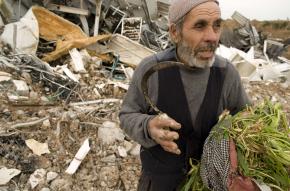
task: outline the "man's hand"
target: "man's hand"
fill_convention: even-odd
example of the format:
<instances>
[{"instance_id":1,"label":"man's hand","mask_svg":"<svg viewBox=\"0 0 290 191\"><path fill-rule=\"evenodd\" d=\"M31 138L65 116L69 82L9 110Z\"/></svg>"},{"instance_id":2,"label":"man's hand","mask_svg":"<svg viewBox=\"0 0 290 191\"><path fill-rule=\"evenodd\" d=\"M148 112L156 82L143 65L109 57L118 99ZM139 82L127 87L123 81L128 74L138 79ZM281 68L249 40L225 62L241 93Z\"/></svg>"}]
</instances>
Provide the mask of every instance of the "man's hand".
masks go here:
<instances>
[{"instance_id":1,"label":"man's hand","mask_svg":"<svg viewBox=\"0 0 290 191\"><path fill-rule=\"evenodd\" d=\"M170 152L176 154L181 154L181 152L178 147L174 140L176 140L179 138L179 134L175 131L171 131L170 128L176 130L180 129L181 125L174 120L169 117L165 114L163 114L155 117L149 121L148 126L148 131L151 138L161 145L161 146L165 151Z\"/></svg>"}]
</instances>

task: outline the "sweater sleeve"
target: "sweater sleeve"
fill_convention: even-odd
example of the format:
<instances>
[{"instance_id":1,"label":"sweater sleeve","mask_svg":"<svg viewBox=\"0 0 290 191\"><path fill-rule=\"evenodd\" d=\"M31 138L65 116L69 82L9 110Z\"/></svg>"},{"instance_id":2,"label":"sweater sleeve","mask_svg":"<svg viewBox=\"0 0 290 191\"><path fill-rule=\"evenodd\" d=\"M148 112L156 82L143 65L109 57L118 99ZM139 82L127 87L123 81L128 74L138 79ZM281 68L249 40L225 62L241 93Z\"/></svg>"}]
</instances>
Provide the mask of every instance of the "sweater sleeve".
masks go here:
<instances>
[{"instance_id":1,"label":"sweater sleeve","mask_svg":"<svg viewBox=\"0 0 290 191\"><path fill-rule=\"evenodd\" d=\"M124 99L119 115L121 127L129 137L143 146L147 148L157 145L157 144L154 140L150 138L147 128L148 123L150 119L151 119L155 116L147 114L149 107L145 99L141 89L141 79L146 69L152 61L150 57L143 60L136 69L133 76L132 80L127 93Z\"/></svg>"},{"instance_id":2,"label":"sweater sleeve","mask_svg":"<svg viewBox=\"0 0 290 191\"><path fill-rule=\"evenodd\" d=\"M229 69L228 70L227 81L229 89L228 89L225 100L226 100L227 109L229 110L232 115L233 115L245 108L246 106L251 104L251 102L246 93L242 83L241 80L240 76L238 72L234 67L233 65L229 63L228 65Z\"/></svg>"}]
</instances>

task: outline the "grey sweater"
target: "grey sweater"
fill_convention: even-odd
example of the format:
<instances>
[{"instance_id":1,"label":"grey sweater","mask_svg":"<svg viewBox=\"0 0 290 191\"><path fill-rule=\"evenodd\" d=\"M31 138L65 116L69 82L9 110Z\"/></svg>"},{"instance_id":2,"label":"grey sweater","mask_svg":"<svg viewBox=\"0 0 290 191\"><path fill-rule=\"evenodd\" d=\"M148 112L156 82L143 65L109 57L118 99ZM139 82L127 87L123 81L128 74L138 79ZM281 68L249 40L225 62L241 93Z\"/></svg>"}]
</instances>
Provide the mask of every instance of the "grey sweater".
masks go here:
<instances>
[{"instance_id":1,"label":"grey sweater","mask_svg":"<svg viewBox=\"0 0 290 191\"><path fill-rule=\"evenodd\" d=\"M143 75L152 64L156 64L156 56L162 60L167 60L173 57L177 60L175 48L171 48L144 59L135 70L130 86L124 100L119 116L121 124L121 128L134 140L147 148L154 146L158 143L151 139L148 133L147 128L148 121L154 117L154 116L146 114L150 108L143 95L141 88L141 79ZM222 57L216 56L214 66L219 67L227 67L227 72L225 78L221 96L219 103L218 110L220 112L227 109L233 113L235 113L245 107L250 102L241 83L240 77L234 66ZM190 111L190 115L193 122L195 121L196 116L203 101L206 90L210 72L210 68L202 69L198 68L192 69L181 68L180 72L186 95ZM158 97L158 72L152 74L148 81L148 88L149 96L154 103L156 104Z\"/></svg>"}]
</instances>

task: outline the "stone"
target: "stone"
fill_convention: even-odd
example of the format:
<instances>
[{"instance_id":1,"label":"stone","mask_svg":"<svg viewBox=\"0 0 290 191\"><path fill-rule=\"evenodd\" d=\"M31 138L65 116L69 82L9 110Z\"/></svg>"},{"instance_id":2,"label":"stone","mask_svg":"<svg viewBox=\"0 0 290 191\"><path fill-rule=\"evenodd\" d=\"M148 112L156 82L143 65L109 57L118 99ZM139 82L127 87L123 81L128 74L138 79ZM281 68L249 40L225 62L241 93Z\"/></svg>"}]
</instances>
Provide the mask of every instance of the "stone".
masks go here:
<instances>
[{"instance_id":1,"label":"stone","mask_svg":"<svg viewBox=\"0 0 290 191\"><path fill-rule=\"evenodd\" d=\"M34 101L38 101L39 100L39 96L37 92L33 91L32 90L29 94L29 96L30 100Z\"/></svg>"},{"instance_id":2,"label":"stone","mask_svg":"<svg viewBox=\"0 0 290 191\"><path fill-rule=\"evenodd\" d=\"M47 111L45 110L39 110L37 114L38 114L39 117L43 117L47 116Z\"/></svg>"},{"instance_id":3,"label":"stone","mask_svg":"<svg viewBox=\"0 0 290 191\"><path fill-rule=\"evenodd\" d=\"M14 113L14 114L13 118L16 119L23 119L25 116L25 112L22 110L16 110Z\"/></svg>"},{"instance_id":4,"label":"stone","mask_svg":"<svg viewBox=\"0 0 290 191\"><path fill-rule=\"evenodd\" d=\"M47 173L47 176L46 181L49 183L53 180L58 176L58 173L50 171L50 172Z\"/></svg>"},{"instance_id":5,"label":"stone","mask_svg":"<svg viewBox=\"0 0 290 191\"><path fill-rule=\"evenodd\" d=\"M133 145L131 142L125 140L123 144L127 152L128 152L132 149Z\"/></svg>"},{"instance_id":6,"label":"stone","mask_svg":"<svg viewBox=\"0 0 290 191\"><path fill-rule=\"evenodd\" d=\"M117 166L105 166L107 167L103 167L100 169L99 176L100 183L104 182L108 187L113 187L117 185L119 180L119 170Z\"/></svg>"},{"instance_id":7,"label":"stone","mask_svg":"<svg viewBox=\"0 0 290 191\"><path fill-rule=\"evenodd\" d=\"M121 146L118 146L117 150L118 148L118 154L122 157L124 158L127 157L127 152L125 148Z\"/></svg>"},{"instance_id":8,"label":"stone","mask_svg":"<svg viewBox=\"0 0 290 191\"><path fill-rule=\"evenodd\" d=\"M139 156L140 153L140 149L142 147L138 144L137 144L133 146L130 152L130 155L137 156Z\"/></svg>"},{"instance_id":9,"label":"stone","mask_svg":"<svg viewBox=\"0 0 290 191\"><path fill-rule=\"evenodd\" d=\"M101 127L99 127L98 132L98 137L104 145L105 144L111 144L118 140L119 141L123 141L125 137L125 136L122 130L119 127L118 128L116 123L108 121L107 121L103 123Z\"/></svg>"},{"instance_id":10,"label":"stone","mask_svg":"<svg viewBox=\"0 0 290 191\"><path fill-rule=\"evenodd\" d=\"M43 121L43 123L41 127L41 128L46 129L50 128L51 126L49 119L45 119L47 120Z\"/></svg>"},{"instance_id":11,"label":"stone","mask_svg":"<svg viewBox=\"0 0 290 191\"><path fill-rule=\"evenodd\" d=\"M32 85L32 79L29 73L25 72L22 72L21 76L25 79L26 83L30 85L31 83Z\"/></svg>"},{"instance_id":12,"label":"stone","mask_svg":"<svg viewBox=\"0 0 290 191\"><path fill-rule=\"evenodd\" d=\"M50 186L51 190L71 190L71 182L66 179L56 179L52 181Z\"/></svg>"},{"instance_id":13,"label":"stone","mask_svg":"<svg viewBox=\"0 0 290 191\"><path fill-rule=\"evenodd\" d=\"M26 96L22 96L16 95L9 93L7 93L8 100L12 102L21 101L26 101L30 99Z\"/></svg>"},{"instance_id":14,"label":"stone","mask_svg":"<svg viewBox=\"0 0 290 191\"><path fill-rule=\"evenodd\" d=\"M46 170L44 169L38 169L32 174L31 175L29 179L29 182L31 186L32 190L33 189L39 184L42 182L44 182L44 178L46 173Z\"/></svg>"},{"instance_id":15,"label":"stone","mask_svg":"<svg viewBox=\"0 0 290 191\"><path fill-rule=\"evenodd\" d=\"M111 163L115 163L116 159L116 157L113 153L112 155L110 155L101 159L102 162Z\"/></svg>"},{"instance_id":16,"label":"stone","mask_svg":"<svg viewBox=\"0 0 290 191\"><path fill-rule=\"evenodd\" d=\"M41 101L41 102L45 103L49 103L49 99L47 97L43 96L42 95L40 99Z\"/></svg>"},{"instance_id":17,"label":"stone","mask_svg":"<svg viewBox=\"0 0 290 191\"><path fill-rule=\"evenodd\" d=\"M28 97L29 95L29 88L26 82L21 80L13 80L13 83L16 89L17 94L21 96L25 96Z\"/></svg>"},{"instance_id":18,"label":"stone","mask_svg":"<svg viewBox=\"0 0 290 191\"><path fill-rule=\"evenodd\" d=\"M44 188L43 188L39 191L50 191L50 189L46 187Z\"/></svg>"},{"instance_id":19,"label":"stone","mask_svg":"<svg viewBox=\"0 0 290 191\"><path fill-rule=\"evenodd\" d=\"M0 76L0 82L4 82L12 80L11 79L11 77L7 76Z\"/></svg>"}]
</instances>

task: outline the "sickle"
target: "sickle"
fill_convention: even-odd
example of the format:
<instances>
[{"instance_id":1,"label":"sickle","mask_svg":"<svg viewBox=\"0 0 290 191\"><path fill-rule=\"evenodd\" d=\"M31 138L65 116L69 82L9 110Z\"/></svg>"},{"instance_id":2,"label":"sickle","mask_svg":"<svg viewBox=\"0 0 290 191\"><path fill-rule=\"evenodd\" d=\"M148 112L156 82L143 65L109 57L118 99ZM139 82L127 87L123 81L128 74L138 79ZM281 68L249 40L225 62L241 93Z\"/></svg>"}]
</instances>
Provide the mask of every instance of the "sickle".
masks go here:
<instances>
[{"instance_id":1,"label":"sickle","mask_svg":"<svg viewBox=\"0 0 290 191\"><path fill-rule=\"evenodd\" d=\"M144 74L141 79L141 88L146 101L158 115L165 114L157 108L157 107L152 101L149 97L148 95L148 91L147 82L149 78L154 72L176 66L180 68L186 68L190 69L191 68L187 66L180 62L168 61L163 61L165 62L160 62L151 66L151 67L147 69L147 70Z\"/></svg>"}]
</instances>

